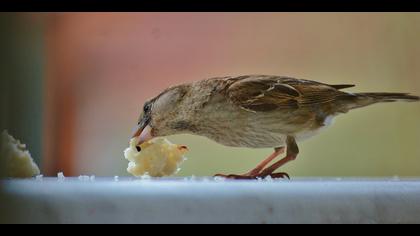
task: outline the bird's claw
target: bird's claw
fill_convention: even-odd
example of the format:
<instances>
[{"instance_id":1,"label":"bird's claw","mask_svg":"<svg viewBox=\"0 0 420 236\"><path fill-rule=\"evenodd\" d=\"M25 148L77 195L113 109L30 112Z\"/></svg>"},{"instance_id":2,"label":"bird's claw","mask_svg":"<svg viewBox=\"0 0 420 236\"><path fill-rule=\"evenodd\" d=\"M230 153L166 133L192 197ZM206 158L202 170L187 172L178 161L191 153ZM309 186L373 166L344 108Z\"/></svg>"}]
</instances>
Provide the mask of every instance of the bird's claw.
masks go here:
<instances>
[{"instance_id":1,"label":"bird's claw","mask_svg":"<svg viewBox=\"0 0 420 236\"><path fill-rule=\"evenodd\" d=\"M290 176L286 173L284 172L281 172L277 173L273 173L269 175L270 177L275 179L278 178L288 178L286 179L290 180Z\"/></svg>"},{"instance_id":2,"label":"bird's claw","mask_svg":"<svg viewBox=\"0 0 420 236\"><path fill-rule=\"evenodd\" d=\"M245 175L239 175L231 174L227 175L221 174L217 174L213 177L221 177L229 179L239 179L237 180L241 179L244 180L250 179L248 180L253 179L257 179L257 176Z\"/></svg>"},{"instance_id":3,"label":"bird's claw","mask_svg":"<svg viewBox=\"0 0 420 236\"><path fill-rule=\"evenodd\" d=\"M269 176L274 179L285 178L289 179L290 181L290 177L287 173L281 172L277 173L274 173L266 175L259 175L261 174L253 175L246 174L242 175L230 174L229 175L221 174L217 174L213 177L222 177L228 179L247 180L252 180L263 179Z\"/></svg>"}]
</instances>

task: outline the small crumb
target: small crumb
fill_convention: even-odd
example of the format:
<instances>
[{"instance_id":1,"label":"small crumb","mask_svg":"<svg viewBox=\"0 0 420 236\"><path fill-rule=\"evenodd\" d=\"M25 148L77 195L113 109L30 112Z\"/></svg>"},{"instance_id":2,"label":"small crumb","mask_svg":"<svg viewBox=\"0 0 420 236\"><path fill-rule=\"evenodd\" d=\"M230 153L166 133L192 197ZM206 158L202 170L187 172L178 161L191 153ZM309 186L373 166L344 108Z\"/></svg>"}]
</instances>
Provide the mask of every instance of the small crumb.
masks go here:
<instances>
[{"instance_id":1,"label":"small crumb","mask_svg":"<svg viewBox=\"0 0 420 236\"><path fill-rule=\"evenodd\" d=\"M93 181L95 181L95 176L93 174L91 177L90 175L90 180Z\"/></svg>"},{"instance_id":2,"label":"small crumb","mask_svg":"<svg viewBox=\"0 0 420 236\"><path fill-rule=\"evenodd\" d=\"M90 177L85 175L82 175L77 178L81 181L86 181L90 180Z\"/></svg>"},{"instance_id":3,"label":"small crumb","mask_svg":"<svg viewBox=\"0 0 420 236\"><path fill-rule=\"evenodd\" d=\"M273 182L273 178L272 177L268 175L268 176L264 178L264 181L269 182Z\"/></svg>"},{"instance_id":4,"label":"small crumb","mask_svg":"<svg viewBox=\"0 0 420 236\"><path fill-rule=\"evenodd\" d=\"M220 176L216 176L212 179L217 182L222 182L226 180L226 178Z\"/></svg>"},{"instance_id":5,"label":"small crumb","mask_svg":"<svg viewBox=\"0 0 420 236\"><path fill-rule=\"evenodd\" d=\"M151 178L151 176L147 173L143 174L145 175L140 176L140 179L143 180L150 180Z\"/></svg>"},{"instance_id":6,"label":"small crumb","mask_svg":"<svg viewBox=\"0 0 420 236\"><path fill-rule=\"evenodd\" d=\"M182 179L185 181L196 181L197 179L195 175L190 176L192 177L186 177Z\"/></svg>"},{"instance_id":7,"label":"small crumb","mask_svg":"<svg viewBox=\"0 0 420 236\"><path fill-rule=\"evenodd\" d=\"M114 181L118 182L119 180L119 176L114 176Z\"/></svg>"},{"instance_id":8,"label":"small crumb","mask_svg":"<svg viewBox=\"0 0 420 236\"><path fill-rule=\"evenodd\" d=\"M267 176L263 178L259 177L258 177L255 179L259 182L273 182L284 181L287 179L283 178L274 178L270 176Z\"/></svg>"},{"instance_id":9,"label":"small crumb","mask_svg":"<svg viewBox=\"0 0 420 236\"><path fill-rule=\"evenodd\" d=\"M395 175L396 176L393 176L392 180L395 181L399 181L400 180L399 176Z\"/></svg>"},{"instance_id":10,"label":"small crumb","mask_svg":"<svg viewBox=\"0 0 420 236\"><path fill-rule=\"evenodd\" d=\"M57 174L58 180L65 180L65 176L64 176L63 172L60 172Z\"/></svg>"},{"instance_id":11,"label":"small crumb","mask_svg":"<svg viewBox=\"0 0 420 236\"><path fill-rule=\"evenodd\" d=\"M338 181L342 181L342 178L337 178L334 180Z\"/></svg>"},{"instance_id":12,"label":"small crumb","mask_svg":"<svg viewBox=\"0 0 420 236\"><path fill-rule=\"evenodd\" d=\"M38 175L34 178L39 181L43 180L43 175Z\"/></svg>"}]
</instances>

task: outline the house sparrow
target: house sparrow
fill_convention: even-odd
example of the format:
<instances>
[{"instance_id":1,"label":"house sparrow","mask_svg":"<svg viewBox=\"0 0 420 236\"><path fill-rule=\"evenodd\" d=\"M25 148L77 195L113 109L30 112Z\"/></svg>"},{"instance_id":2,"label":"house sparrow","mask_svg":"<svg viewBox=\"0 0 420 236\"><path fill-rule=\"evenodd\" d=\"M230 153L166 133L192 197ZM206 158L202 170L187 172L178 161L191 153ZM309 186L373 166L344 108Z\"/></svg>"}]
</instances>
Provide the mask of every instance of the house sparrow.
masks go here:
<instances>
[{"instance_id":1,"label":"house sparrow","mask_svg":"<svg viewBox=\"0 0 420 236\"><path fill-rule=\"evenodd\" d=\"M282 76L258 75L218 77L170 87L145 103L133 137L139 137L139 144L155 137L179 134L191 134L204 136L225 146L255 148L274 148L274 153L260 163L257 167L245 174L239 175L217 175L229 178L240 179L250 179L263 178L269 176L275 178L290 177L285 173L274 173L279 167L296 158L299 152L297 142L312 137L330 125L333 118L339 114L346 113L350 110L381 102L406 101L419 101L419 97L410 95L406 93L351 93L340 90L355 86L349 84L331 85L313 81ZM285 150L287 156L268 167L265 167Z\"/></svg>"}]
</instances>

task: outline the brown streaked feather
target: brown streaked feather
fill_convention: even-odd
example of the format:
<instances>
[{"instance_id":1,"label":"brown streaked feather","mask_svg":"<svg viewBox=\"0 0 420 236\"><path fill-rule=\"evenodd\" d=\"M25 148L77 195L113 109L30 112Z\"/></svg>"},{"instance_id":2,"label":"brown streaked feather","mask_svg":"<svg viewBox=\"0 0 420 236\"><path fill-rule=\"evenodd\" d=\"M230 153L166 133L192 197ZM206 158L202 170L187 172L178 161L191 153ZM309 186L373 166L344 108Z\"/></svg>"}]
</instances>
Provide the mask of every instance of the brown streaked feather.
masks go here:
<instances>
[{"instance_id":1,"label":"brown streaked feather","mask_svg":"<svg viewBox=\"0 0 420 236\"><path fill-rule=\"evenodd\" d=\"M349 84L341 84L337 85L328 85L338 90L344 89L348 88L355 87L355 85Z\"/></svg>"},{"instance_id":2,"label":"brown streaked feather","mask_svg":"<svg viewBox=\"0 0 420 236\"><path fill-rule=\"evenodd\" d=\"M250 76L232 77L227 80L233 80L227 90L227 94L230 100L235 104L247 110L250 110L255 112L264 111L271 111L283 108L296 109L300 107L308 106L325 103L333 102L338 96L344 93L335 88L343 88L351 85L339 85L333 86L313 81L297 79L287 77L260 75L252 75Z\"/></svg>"}]
</instances>

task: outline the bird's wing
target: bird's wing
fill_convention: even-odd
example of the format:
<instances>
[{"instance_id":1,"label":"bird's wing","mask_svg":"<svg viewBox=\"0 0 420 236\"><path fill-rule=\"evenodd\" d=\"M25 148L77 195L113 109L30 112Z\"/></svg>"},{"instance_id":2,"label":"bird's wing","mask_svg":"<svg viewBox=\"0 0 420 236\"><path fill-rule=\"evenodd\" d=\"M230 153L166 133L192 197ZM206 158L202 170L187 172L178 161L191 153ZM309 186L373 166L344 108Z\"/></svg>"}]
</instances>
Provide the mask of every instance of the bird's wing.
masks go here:
<instances>
[{"instance_id":1,"label":"bird's wing","mask_svg":"<svg viewBox=\"0 0 420 236\"><path fill-rule=\"evenodd\" d=\"M338 90L344 89L348 88L355 87L355 85L349 84L340 84L336 85L328 85Z\"/></svg>"},{"instance_id":2,"label":"bird's wing","mask_svg":"<svg viewBox=\"0 0 420 236\"><path fill-rule=\"evenodd\" d=\"M251 76L244 76L227 78L231 82L227 90L227 96L233 103L247 110L255 112L260 112L271 111L282 108L289 109L297 109L301 107L310 106L332 102L339 95L344 93L337 90L337 87L313 81L290 78L290 77L269 76L261 75L253 75ZM346 87L348 86L338 86L338 88Z\"/></svg>"}]
</instances>

